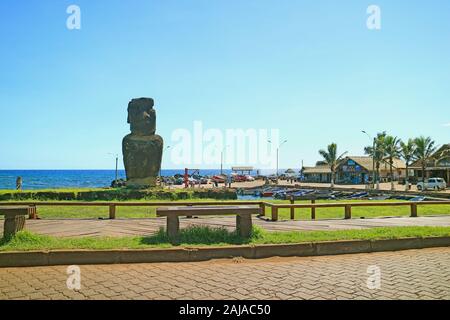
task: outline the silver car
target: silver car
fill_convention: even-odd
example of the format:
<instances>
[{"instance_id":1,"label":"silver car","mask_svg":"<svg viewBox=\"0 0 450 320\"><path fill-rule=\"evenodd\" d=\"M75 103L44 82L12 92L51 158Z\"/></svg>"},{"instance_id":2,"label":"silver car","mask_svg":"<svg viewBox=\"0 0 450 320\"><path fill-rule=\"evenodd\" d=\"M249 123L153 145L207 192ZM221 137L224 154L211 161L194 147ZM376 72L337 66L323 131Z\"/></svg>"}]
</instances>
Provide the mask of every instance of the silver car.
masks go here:
<instances>
[{"instance_id":1,"label":"silver car","mask_svg":"<svg viewBox=\"0 0 450 320\"><path fill-rule=\"evenodd\" d=\"M444 179L440 178L430 178L423 182L418 182L417 184L417 188L419 191L432 190L445 190L447 186L446 182Z\"/></svg>"}]
</instances>

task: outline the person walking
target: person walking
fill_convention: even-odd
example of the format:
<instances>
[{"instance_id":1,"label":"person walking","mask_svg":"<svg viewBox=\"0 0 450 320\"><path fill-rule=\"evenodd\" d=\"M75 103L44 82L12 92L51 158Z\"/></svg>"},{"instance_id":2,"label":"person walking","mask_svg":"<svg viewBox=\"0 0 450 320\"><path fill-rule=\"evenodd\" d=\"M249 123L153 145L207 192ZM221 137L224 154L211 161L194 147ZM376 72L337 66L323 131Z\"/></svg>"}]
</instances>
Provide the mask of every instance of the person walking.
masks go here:
<instances>
[{"instance_id":1,"label":"person walking","mask_svg":"<svg viewBox=\"0 0 450 320\"><path fill-rule=\"evenodd\" d=\"M22 177L18 176L20 177L17 177L16 182L16 190L21 191L22 191L23 182Z\"/></svg>"},{"instance_id":2,"label":"person walking","mask_svg":"<svg viewBox=\"0 0 450 320\"><path fill-rule=\"evenodd\" d=\"M232 184L232 177L233 176L229 175L228 174L227 179L228 188L231 188Z\"/></svg>"}]
</instances>

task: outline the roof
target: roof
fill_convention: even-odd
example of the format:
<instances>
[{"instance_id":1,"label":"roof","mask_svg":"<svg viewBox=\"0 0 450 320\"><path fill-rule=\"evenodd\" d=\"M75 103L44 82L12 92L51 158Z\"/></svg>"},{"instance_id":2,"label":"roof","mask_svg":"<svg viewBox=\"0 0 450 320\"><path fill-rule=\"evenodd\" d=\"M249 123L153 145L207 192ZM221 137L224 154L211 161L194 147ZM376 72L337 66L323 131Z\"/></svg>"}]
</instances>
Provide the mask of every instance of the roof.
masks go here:
<instances>
[{"instance_id":1,"label":"roof","mask_svg":"<svg viewBox=\"0 0 450 320\"><path fill-rule=\"evenodd\" d=\"M394 158L393 161L393 167L397 169L406 169L406 164L403 160L396 158ZM387 169L389 169L389 159L385 159L384 167ZM383 163L381 163L380 166L381 169L383 167Z\"/></svg>"},{"instance_id":2,"label":"roof","mask_svg":"<svg viewBox=\"0 0 450 320\"><path fill-rule=\"evenodd\" d=\"M249 166L235 166L237 167L232 167L232 171L253 171L254 169L253 167Z\"/></svg>"},{"instance_id":3,"label":"roof","mask_svg":"<svg viewBox=\"0 0 450 320\"><path fill-rule=\"evenodd\" d=\"M366 170L368 171L372 171L373 167L373 161L372 157L368 156L347 156L342 160L341 164L346 163L346 161L351 160L352 160L362 167ZM393 168L396 169L405 169L406 167L406 163L402 160L397 158L393 158ZM389 160L390 159L385 158L380 164L380 170L388 170L390 169Z\"/></svg>"},{"instance_id":4,"label":"roof","mask_svg":"<svg viewBox=\"0 0 450 320\"><path fill-rule=\"evenodd\" d=\"M450 142L449 144L445 144L443 145L438 149L435 152L431 157L432 162L434 162L434 160L440 160L442 159L450 156ZM422 161L420 160L416 160L416 161L412 163L410 167L412 168L419 169L422 167ZM433 163L428 163L428 165L433 165Z\"/></svg>"},{"instance_id":5,"label":"roof","mask_svg":"<svg viewBox=\"0 0 450 320\"><path fill-rule=\"evenodd\" d=\"M331 168L327 165L319 165L321 166L309 167L304 167L302 171L304 175L305 174L322 174L331 173Z\"/></svg>"},{"instance_id":6,"label":"roof","mask_svg":"<svg viewBox=\"0 0 450 320\"><path fill-rule=\"evenodd\" d=\"M368 171L372 171L373 165L373 161L372 157L366 156L348 156L342 160L342 163L344 163L348 160L352 160L362 167Z\"/></svg>"}]
</instances>

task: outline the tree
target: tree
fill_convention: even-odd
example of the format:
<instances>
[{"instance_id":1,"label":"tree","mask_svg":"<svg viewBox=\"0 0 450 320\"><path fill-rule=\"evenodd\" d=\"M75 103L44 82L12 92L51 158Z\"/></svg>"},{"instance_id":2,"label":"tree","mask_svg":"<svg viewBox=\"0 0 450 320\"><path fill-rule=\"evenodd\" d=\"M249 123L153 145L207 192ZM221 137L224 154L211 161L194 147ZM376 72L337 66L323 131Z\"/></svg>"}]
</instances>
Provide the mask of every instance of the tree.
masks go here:
<instances>
[{"instance_id":1,"label":"tree","mask_svg":"<svg viewBox=\"0 0 450 320\"><path fill-rule=\"evenodd\" d=\"M323 150L323 149L319 150L319 154L324 158L324 162L330 166L331 172L331 188L335 187L334 186L335 178L335 173L337 165L347 153L347 152L342 153L340 156L337 156L338 152L337 151L337 144L335 143L331 143L331 144L327 146L327 150Z\"/></svg>"},{"instance_id":2,"label":"tree","mask_svg":"<svg viewBox=\"0 0 450 320\"><path fill-rule=\"evenodd\" d=\"M394 159L399 157L400 155L399 141L401 141L396 137L392 137L394 136L387 135L384 139L384 149L386 157L387 157L390 168L390 174L391 190L395 190L394 184L393 167Z\"/></svg>"},{"instance_id":3,"label":"tree","mask_svg":"<svg viewBox=\"0 0 450 320\"><path fill-rule=\"evenodd\" d=\"M415 159L416 149L416 145L414 139L409 139L406 143L402 141L400 141L400 156L405 160L406 166L405 188L406 191L410 190L409 189L409 167L414 160Z\"/></svg>"},{"instance_id":4,"label":"tree","mask_svg":"<svg viewBox=\"0 0 450 320\"><path fill-rule=\"evenodd\" d=\"M373 159L375 163L376 174L374 174L374 184L376 181L377 189L379 189L379 179L380 173L379 175L380 163L384 160L386 153L384 147L384 141L387 135L386 132L382 132L377 134L377 135L374 139L373 146L368 146L364 148L366 154L370 155Z\"/></svg>"},{"instance_id":5,"label":"tree","mask_svg":"<svg viewBox=\"0 0 450 320\"><path fill-rule=\"evenodd\" d=\"M422 171L422 182L425 182L425 172L428 160L429 160L435 151L436 150L435 143L431 138L432 137L428 137L420 136L414 140L416 145L416 149L415 156L417 160L421 163Z\"/></svg>"}]
</instances>

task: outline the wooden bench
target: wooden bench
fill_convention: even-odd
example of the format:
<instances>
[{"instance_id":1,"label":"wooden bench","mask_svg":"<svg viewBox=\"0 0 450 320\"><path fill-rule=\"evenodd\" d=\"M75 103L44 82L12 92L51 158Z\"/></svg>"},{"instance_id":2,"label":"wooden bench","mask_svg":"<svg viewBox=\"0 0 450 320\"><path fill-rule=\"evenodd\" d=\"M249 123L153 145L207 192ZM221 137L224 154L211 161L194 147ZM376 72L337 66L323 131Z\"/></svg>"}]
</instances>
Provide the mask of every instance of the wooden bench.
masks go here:
<instances>
[{"instance_id":1,"label":"wooden bench","mask_svg":"<svg viewBox=\"0 0 450 320\"><path fill-rule=\"evenodd\" d=\"M225 215L236 215L236 227L241 237L249 237L252 229L252 219L251 214L260 214L260 206L256 205L238 205L234 206L230 205L225 205L223 206L197 206L193 207L189 206L188 207L184 206L164 207L157 208L156 213L157 217L167 217L167 226L166 230L169 237L173 238L178 236L179 230L179 216L202 216Z\"/></svg>"},{"instance_id":2,"label":"wooden bench","mask_svg":"<svg viewBox=\"0 0 450 320\"><path fill-rule=\"evenodd\" d=\"M4 237L12 236L23 229L25 225L25 219L29 212L29 206L0 206L0 215L5 215L4 228Z\"/></svg>"}]
</instances>

